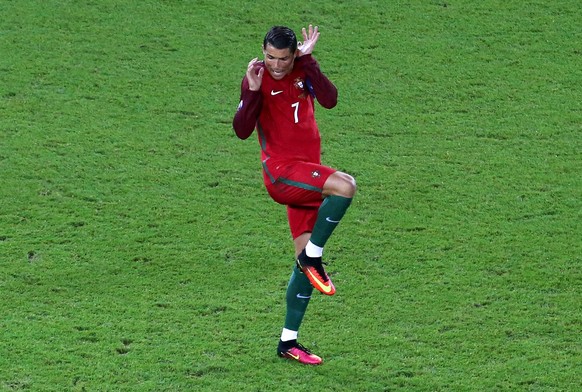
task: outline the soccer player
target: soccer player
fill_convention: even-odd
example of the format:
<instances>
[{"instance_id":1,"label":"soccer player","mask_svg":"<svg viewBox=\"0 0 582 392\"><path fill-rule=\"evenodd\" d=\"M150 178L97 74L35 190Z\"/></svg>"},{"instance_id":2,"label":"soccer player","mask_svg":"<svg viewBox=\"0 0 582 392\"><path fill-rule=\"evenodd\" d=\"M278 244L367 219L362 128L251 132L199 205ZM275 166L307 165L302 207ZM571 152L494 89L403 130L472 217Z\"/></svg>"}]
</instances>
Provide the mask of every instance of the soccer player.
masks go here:
<instances>
[{"instance_id":1,"label":"soccer player","mask_svg":"<svg viewBox=\"0 0 582 392\"><path fill-rule=\"evenodd\" d=\"M322 72L312 53L320 35L318 28L309 25L308 30L302 29L303 42L298 43L295 33L287 27L275 26L268 31L263 42L263 62L255 58L250 61L241 85L240 103L233 120L234 131L240 139L247 139L256 128L261 151L264 183L269 194L274 201L287 206L287 215L295 249L296 265L293 269L286 293L287 308L284 326L278 346L278 355L305 364L320 365L322 359L297 342L298 331L314 288L326 295L333 295L336 289L321 263L324 246L351 203L356 190L355 180L352 176L321 164L320 134L314 115L314 100L329 110L337 104L337 89Z\"/></svg>"}]
</instances>

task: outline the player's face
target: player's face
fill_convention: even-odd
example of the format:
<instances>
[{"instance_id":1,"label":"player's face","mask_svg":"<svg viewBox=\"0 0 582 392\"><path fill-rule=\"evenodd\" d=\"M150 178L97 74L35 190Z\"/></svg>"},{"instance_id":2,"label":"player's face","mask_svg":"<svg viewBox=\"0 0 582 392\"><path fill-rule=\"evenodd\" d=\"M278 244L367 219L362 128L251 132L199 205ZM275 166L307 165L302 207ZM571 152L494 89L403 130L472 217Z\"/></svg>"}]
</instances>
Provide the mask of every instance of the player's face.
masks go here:
<instances>
[{"instance_id":1,"label":"player's face","mask_svg":"<svg viewBox=\"0 0 582 392\"><path fill-rule=\"evenodd\" d=\"M276 81L281 79L292 71L294 62L295 56L290 50L289 48L282 49L278 49L269 44L263 49L264 57L264 63L269 73Z\"/></svg>"}]
</instances>

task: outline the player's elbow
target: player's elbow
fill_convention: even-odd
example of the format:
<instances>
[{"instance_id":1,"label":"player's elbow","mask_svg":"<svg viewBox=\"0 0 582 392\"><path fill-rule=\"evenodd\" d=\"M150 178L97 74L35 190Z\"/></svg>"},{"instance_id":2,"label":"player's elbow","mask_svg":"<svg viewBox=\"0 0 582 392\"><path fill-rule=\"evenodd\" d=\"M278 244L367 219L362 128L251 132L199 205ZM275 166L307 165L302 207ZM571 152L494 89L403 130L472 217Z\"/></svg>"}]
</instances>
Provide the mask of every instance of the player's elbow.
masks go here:
<instances>
[{"instance_id":1,"label":"player's elbow","mask_svg":"<svg viewBox=\"0 0 582 392\"><path fill-rule=\"evenodd\" d=\"M248 138L251 135L252 131L252 129L250 132L246 131L242 132L244 131L237 130L235 127L234 130L234 131L236 135L239 139L244 140Z\"/></svg>"},{"instance_id":2,"label":"player's elbow","mask_svg":"<svg viewBox=\"0 0 582 392\"><path fill-rule=\"evenodd\" d=\"M337 104L338 100L338 94L336 89L333 90L333 91L322 99L318 100L322 107L327 108L325 109L330 109L334 108Z\"/></svg>"},{"instance_id":3,"label":"player's elbow","mask_svg":"<svg viewBox=\"0 0 582 392\"><path fill-rule=\"evenodd\" d=\"M334 108L337 104L337 99L323 103L321 103L322 107L327 108L325 109L330 109Z\"/></svg>"},{"instance_id":4,"label":"player's elbow","mask_svg":"<svg viewBox=\"0 0 582 392\"><path fill-rule=\"evenodd\" d=\"M244 140L248 138L252 133L254 129L252 128L244 127L239 124L238 125L236 121L237 120L233 121L233 129L236 135L239 139Z\"/></svg>"}]
</instances>

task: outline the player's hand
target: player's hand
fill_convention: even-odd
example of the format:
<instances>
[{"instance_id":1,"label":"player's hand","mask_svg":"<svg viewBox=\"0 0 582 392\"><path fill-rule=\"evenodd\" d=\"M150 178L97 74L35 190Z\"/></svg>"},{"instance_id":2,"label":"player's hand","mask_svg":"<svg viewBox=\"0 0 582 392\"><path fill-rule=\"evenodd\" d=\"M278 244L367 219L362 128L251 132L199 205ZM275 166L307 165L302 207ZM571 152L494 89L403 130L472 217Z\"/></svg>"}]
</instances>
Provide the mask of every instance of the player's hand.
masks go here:
<instances>
[{"instance_id":1,"label":"player's hand","mask_svg":"<svg viewBox=\"0 0 582 392\"><path fill-rule=\"evenodd\" d=\"M246 76L249 86L249 90L256 91L260 90L261 85L264 72L265 68L261 66L261 62L256 57L249 62L246 74Z\"/></svg>"},{"instance_id":2,"label":"player's hand","mask_svg":"<svg viewBox=\"0 0 582 392\"><path fill-rule=\"evenodd\" d=\"M310 24L307 32L305 28L302 28L303 42L298 42L298 55L299 57L304 55L311 54L317 41L319 38L320 34L318 30L318 26L314 27Z\"/></svg>"}]
</instances>

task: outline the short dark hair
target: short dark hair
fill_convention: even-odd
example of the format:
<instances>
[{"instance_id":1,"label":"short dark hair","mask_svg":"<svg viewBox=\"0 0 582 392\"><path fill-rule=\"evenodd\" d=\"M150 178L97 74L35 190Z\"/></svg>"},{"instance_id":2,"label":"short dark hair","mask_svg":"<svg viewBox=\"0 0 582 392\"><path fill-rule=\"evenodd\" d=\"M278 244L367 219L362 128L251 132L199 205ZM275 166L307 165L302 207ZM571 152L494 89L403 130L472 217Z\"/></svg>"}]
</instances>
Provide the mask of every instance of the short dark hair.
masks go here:
<instances>
[{"instance_id":1,"label":"short dark hair","mask_svg":"<svg viewBox=\"0 0 582 392\"><path fill-rule=\"evenodd\" d=\"M271 44L274 48L278 49L282 49L289 48L292 54L296 52L297 46L297 39L294 31L287 27L283 26L274 26L266 33L263 43L263 48L266 48L267 44Z\"/></svg>"}]
</instances>

